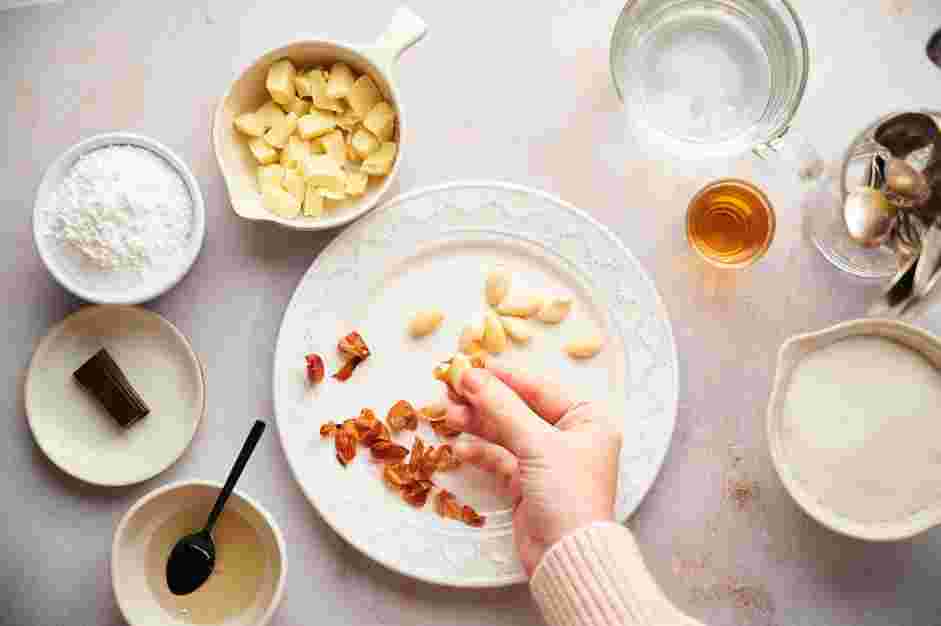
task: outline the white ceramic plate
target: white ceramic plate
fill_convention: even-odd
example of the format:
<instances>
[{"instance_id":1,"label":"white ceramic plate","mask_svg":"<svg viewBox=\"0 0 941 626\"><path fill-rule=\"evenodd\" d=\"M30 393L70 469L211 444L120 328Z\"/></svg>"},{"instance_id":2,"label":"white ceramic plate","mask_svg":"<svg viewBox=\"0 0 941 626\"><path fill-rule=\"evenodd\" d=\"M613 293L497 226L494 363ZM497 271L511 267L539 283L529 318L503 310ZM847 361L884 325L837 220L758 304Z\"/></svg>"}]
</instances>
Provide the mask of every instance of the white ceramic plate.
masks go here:
<instances>
[{"instance_id":1,"label":"white ceramic plate","mask_svg":"<svg viewBox=\"0 0 941 626\"><path fill-rule=\"evenodd\" d=\"M201 365L184 336L169 321L143 308L115 305L84 307L53 328L40 342L31 361L25 383L25 407L30 428L37 443L51 461L68 474L89 483L106 486L126 485L149 479L169 467L187 448L205 411L205 381ZM152 411L127 429L118 425L93 397L74 381L72 373L101 348L107 349Z\"/></svg>"},{"instance_id":2,"label":"white ceramic plate","mask_svg":"<svg viewBox=\"0 0 941 626\"><path fill-rule=\"evenodd\" d=\"M583 212L545 193L507 184L467 182L422 189L399 197L344 232L320 255L300 283L286 311L278 339L274 369L274 400L281 441L297 481L326 521L349 542L379 562L406 575L434 583L468 587L502 586L525 580L514 549L509 507L488 476L468 466L435 480L489 517L485 528L478 530L434 515L431 502L420 512L407 506L381 484L379 470L362 451L347 470L336 462L332 440L322 440L317 432L321 423L355 416L363 406L373 408L382 418L393 403L403 398L419 405L442 398L443 386L431 377L432 366L455 351L460 328L476 313L484 310L483 267L502 262L516 271L516 279L533 287L572 294L577 302L571 317L558 327L536 326L530 347L511 349L500 359L554 376L586 397L609 399L625 435L616 514L623 521L638 505L659 472L673 431L678 397L678 365L669 319L651 280L617 238ZM314 351L324 356L329 375L341 364L336 352L337 339L351 330L359 330L374 353L345 384L328 379L313 389L305 381L304 355ZM598 326L610 340L604 351L592 361L574 363L561 353L561 344L579 327ZM441 307L447 318L436 334L416 342L408 338L405 329L410 313L429 306ZM436 439L429 430L418 431L428 442Z\"/></svg>"}]
</instances>

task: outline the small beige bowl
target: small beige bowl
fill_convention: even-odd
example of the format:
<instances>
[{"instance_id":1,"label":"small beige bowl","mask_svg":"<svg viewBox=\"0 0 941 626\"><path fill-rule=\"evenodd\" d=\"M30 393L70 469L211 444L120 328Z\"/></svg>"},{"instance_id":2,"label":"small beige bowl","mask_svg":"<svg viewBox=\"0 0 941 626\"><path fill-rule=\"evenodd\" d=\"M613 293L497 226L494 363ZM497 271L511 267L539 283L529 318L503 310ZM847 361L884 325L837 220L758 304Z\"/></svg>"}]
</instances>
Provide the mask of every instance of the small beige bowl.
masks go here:
<instances>
[{"instance_id":1,"label":"small beige bowl","mask_svg":"<svg viewBox=\"0 0 941 626\"><path fill-rule=\"evenodd\" d=\"M792 337L784 343L779 353L776 376L767 412L767 437L774 466L787 491L804 511L823 525L841 534L868 541L895 541L909 538L941 523L941 501L915 513L905 520L888 522L862 523L838 513L820 503L797 477L795 470L788 461L783 442L783 408L785 396L796 366L810 354L846 338L856 336L877 336L889 339L918 352L941 370L941 341L932 334L901 321L874 318L848 321L817 332ZM854 363L846 363L846 368L853 368Z\"/></svg>"},{"instance_id":2,"label":"small beige bowl","mask_svg":"<svg viewBox=\"0 0 941 626\"><path fill-rule=\"evenodd\" d=\"M295 42L269 52L255 61L228 89L215 112L212 136L215 154L226 184L234 211L244 219L274 222L290 228L302 230L324 230L344 225L362 216L375 207L392 183L404 158L408 142L408 126L403 104L394 81L394 65L401 53L422 38L428 29L423 20L406 8L398 9L384 32L373 45L357 45L327 40L310 40ZM265 84L267 70L273 62L282 58L289 58L299 67L308 67L342 61L351 66L356 73L369 75L396 111L398 152L391 171L383 178L371 181L364 195L341 202L326 216L318 218L300 216L294 219L282 218L268 211L263 205L256 181L257 162L248 149L246 139L233 128L233 119L238 115L256 109L269 99Z\"/></svg>"},{"instance_id":3,"label":"small beige bowl","mask_svg":"<svg viewBox=\"0 0 941 626\"><path fill-rule=\"evenodd\" d=\"M148 493L131 506L116 528L112 545L111 566L112 585L118 605L129 626L190 626L183 616L171 613L162 607L147 580L146 555L156 532L167 519L183 510L199 507L209 511L222 487L221 483L201 481L185 481L169 484ZM287 571L287 557L284 539L272 516L254 500L235 490L226 504L226 509L236 511L255 531L267 558L267 568L262 584L253 603L241 613L227 620L225 626L263 626L269 622L283 595Z\"/></svg>"}]
</instances>

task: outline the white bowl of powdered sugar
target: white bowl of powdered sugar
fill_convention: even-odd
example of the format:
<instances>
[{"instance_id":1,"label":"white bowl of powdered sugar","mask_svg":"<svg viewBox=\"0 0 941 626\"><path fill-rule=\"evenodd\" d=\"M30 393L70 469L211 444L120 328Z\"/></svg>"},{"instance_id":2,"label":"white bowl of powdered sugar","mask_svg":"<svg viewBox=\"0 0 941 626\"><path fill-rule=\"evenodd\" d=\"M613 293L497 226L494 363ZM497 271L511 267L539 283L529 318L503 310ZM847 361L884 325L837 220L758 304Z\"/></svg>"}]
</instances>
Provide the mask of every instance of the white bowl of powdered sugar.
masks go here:
<instances>
[{"instance_id":1,"label":"white bowl of powdered sugar","mask_svg":"<svg viewBox=\"0 0 941 626\"><path fill-rule=\"evenodd\" d=\"M48 167L38 188L33 219L35 241L42 260L57 281L78 297L94 303L136 304L155 298L176 285L192 266L201 248L205 233L205 208L198 182L183 161L167 147L153 139L130 133L117 132L93 136L74 145Z\"/></svg>"}]
</instances>

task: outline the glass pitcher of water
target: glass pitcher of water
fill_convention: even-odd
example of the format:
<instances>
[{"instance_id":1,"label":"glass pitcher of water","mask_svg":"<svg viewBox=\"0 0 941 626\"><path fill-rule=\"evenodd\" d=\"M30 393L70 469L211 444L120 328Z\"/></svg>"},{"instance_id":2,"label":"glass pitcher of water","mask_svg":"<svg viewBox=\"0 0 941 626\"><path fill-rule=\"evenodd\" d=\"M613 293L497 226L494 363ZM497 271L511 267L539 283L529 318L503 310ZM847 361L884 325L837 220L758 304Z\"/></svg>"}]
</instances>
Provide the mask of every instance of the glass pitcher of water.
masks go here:
<instances>
[{"instance_id":1,"label":"glass pitcher of water","mask_svg":"<svg viewBox=\"0 0 941 626\"><path fill-rule=\"evenodd\" d=\"M805 33L793 8L784 0L628 0L615 26L610 52L613 79L619 96L626 105L632 127L640 138L675 155L690 158L734 155L752 150L762 157L777 155L796 164L805 179L820 173L811 170L822 165L812 147L788 130L803 95L808 75L809 57Z\"/></svg>"}]
</instances>

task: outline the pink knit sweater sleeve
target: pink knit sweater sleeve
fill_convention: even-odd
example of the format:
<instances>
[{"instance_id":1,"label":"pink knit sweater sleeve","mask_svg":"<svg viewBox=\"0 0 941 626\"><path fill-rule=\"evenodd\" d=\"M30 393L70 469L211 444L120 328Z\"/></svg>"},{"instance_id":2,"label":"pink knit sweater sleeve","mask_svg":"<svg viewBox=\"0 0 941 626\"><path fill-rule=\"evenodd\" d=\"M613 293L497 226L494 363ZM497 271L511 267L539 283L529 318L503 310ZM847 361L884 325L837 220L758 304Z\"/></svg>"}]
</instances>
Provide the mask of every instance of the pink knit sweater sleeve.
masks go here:
<instances>
[{"instance_id":1,"label":"pink knit sweater sleeve","mask_svg":"<svg viewBox=\"0 0 941 626\"><path fill-rule=\"evenodd\" d=\"M702 626L698 622L679 611L667 600L647 569L631 532L624 527L613 523L598 523L581 528L558 542L546 553L532 576L530 584L533 595L549 626Z\"/></svg>"}]
</instances>

